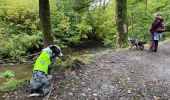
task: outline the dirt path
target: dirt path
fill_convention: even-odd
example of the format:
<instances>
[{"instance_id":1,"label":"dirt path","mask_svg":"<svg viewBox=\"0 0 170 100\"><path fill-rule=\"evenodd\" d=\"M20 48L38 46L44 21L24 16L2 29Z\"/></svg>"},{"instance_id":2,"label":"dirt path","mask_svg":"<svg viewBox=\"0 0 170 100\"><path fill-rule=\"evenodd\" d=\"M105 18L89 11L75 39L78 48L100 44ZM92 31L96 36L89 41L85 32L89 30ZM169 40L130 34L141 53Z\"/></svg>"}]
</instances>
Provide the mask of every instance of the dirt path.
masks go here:
<instances>
[{"instance_id":1,"label":"dirt path","mask_svg":"<svg viewBox=\"0 0 170 100\"><path fill-rule=\"evenodd\" d=\"M70 71L65 72L64 75L58 74L60 73L55 73L55 79L60 81L56 83L50 100L98 100L96 99L103 100L170 100L170 42L167 42L160 45L157 53L150 53L146 50L142 51L132 50L128 50L117 52L111 52L107 54L100 54L94 57L95 63L90 65L87 65L85 69L79 70L78 72ZM0 94L8 100L36 100L40 100L43 98L27 98L26 96L27 92L25 87L21 87L14 92L10 92L5 94Z\"/></svg>"}]
</instances>

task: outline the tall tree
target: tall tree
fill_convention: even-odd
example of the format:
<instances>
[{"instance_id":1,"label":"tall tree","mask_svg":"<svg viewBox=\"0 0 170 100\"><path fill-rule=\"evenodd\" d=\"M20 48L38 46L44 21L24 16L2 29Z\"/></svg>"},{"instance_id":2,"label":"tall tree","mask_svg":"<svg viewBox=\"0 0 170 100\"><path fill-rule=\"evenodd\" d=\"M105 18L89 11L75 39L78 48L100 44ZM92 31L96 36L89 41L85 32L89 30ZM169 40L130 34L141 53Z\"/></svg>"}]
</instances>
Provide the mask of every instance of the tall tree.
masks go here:
<instances>
[{"instance_id":1,"label":"tall tree","mask_svg":"<svg viewBox=\"0 0 170 100\"><path fill-rule=\"evenodd\" d=\"M118 47L125 47L127 44L128 28L127 13L127 0L116 0L116 7L115 5L116 9L115 12L116 10L116 33L118 37L117 36Z\"/></svg>"},{"instance_id":2,"label":"tall tree","mask_svg":"<svg viewBox=\"0 0 170 100\"><path fill-rule=\"evenodd\" d=\"M46 47L51 44L53 43L53 39L51 27L50 11L49 1L50 0L39 0L39 13L42 26L44 37L44 47Z\"/></svg>"}]
</instances>

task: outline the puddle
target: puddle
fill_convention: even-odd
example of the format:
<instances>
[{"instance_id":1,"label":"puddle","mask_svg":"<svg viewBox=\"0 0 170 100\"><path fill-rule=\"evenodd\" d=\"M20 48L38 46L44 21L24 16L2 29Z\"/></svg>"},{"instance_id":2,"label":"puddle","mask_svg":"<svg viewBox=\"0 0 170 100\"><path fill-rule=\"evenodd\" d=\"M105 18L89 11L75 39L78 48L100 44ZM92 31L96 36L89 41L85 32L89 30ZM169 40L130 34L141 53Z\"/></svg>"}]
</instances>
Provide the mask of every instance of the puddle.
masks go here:
<instances>
[{"instance_id":1,"label":"puddle","mask_svg":"<svg viewBox=\"0 0 170 100\"><path fill-rule=\"evenodd\" d=\"M15 65L13 66L9 65L1 67L0 68L0 73L2 73L6 71L7 70L13 71L14 73L14 78L18 80L20 80L31 76L32 72L32 66L34 65L30 64L18 64L20 65ZM9 78L0 78L0 84L1 84L7 81Z\"/></svg>"}]
</instances>

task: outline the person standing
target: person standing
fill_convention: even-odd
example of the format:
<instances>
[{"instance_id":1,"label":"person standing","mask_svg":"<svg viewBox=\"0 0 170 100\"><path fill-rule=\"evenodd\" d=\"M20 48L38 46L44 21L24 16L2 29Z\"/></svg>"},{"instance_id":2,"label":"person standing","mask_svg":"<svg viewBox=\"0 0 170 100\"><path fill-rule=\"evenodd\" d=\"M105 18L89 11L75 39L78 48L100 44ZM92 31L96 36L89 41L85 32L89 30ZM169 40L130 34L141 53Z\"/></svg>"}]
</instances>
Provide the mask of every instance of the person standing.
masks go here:
<instances>
[{"instance_id":1,"label":"person standing","mask_svg":"<svg viewBox=\"0 0 170 100\"><path fill-rule=\"evenodd\" d=\"M165 27L163 23L163 18L159 15L161 14L157 13L155 14L155 18L154 22L153 22L150 30L152 39L151 44L150 51L157 52L158 46L158 42L160 38L160 33L161 33L165 31Z\"/></svg>"}]
</instances>

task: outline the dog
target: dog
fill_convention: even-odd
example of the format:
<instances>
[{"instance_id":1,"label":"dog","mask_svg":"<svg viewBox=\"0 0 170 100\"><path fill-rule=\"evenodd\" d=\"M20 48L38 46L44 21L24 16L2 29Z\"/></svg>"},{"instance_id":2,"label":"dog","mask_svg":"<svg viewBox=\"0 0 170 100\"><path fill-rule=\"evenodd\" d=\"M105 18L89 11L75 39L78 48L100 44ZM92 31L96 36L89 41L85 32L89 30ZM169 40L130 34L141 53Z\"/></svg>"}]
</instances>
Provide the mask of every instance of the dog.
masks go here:
<instances>
[{"instance_id":1,"label":"dog","mask_svg":"<svg viewBox=\"0 0 170 100\"><path fill-rule=\"evenodd\" d=\"M142 41L137 39L132 38L128 38L128 39L131 43L130 51L134 45L135 47L136 45L136 49L139 50L144 50L144 44L146 44L146 41Z\"/></svg>"},{"instance_id":2,"label":"dog","mask_svg":"<svg viewBox=\"0 0 170 100\"><path fill-rule=\"evenodd\" d=\"M36 60L34 65L33 72L32 76L29 82L29 91L30 93L29 97L44 96L48 95L50 93L51 89L50 87L51 87L53 83L53 79L51 73L51 71L54 65L54 59L57 57L62 57L63 55L59 46L55 45L51 45L43 49L42 50L42 51Z\"/></svg>"}]
</instances>

